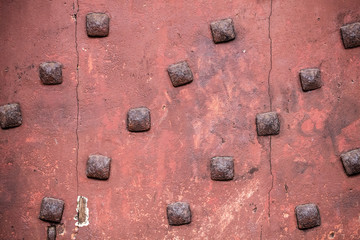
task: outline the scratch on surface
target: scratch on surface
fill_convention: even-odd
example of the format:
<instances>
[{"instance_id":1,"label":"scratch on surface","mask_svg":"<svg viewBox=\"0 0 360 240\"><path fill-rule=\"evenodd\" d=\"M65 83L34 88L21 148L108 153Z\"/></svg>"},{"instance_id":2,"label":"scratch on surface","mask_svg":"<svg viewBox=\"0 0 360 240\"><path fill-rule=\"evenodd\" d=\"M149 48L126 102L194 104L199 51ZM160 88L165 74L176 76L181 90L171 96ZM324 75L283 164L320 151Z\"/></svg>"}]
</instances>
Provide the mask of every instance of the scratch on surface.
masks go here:
<instances>
[{"instance_id":1,"label":"scratch on surface","mask_svg":"<svg viewBox=\"0 0 360 240\"><path fill-rule=\"evenodd\" d=\"M76 92L77 108L76 127L76 177L76 192L78 196L79 185L78 176L78 169L79 149L79 136L78 132L79 126L79 80L79 56L77 36L78 28L78 22L77 22L79 10L79 5L78 0L75 0L73 4L74 15L75 23L75 40L76 60Z\"/></svg>"},{"instance_id":2,"label":"scratch on surface","mask_svg":"<svg viewBox=\"0 0 360 240\"><path fill-rule=\"evenodd\" d=\"M273 56L272 55L272 47L271 28L271 19L273 8L273 1L271 0L270 3L270 13L268 19L268 35L270 43L270 68L268 74L268 91L270 106L270 111L272 111L272 105L271 88L270 81L273 61L272 60ZM270 221L271 213L271 206L270 208L271 202L271 191L273 190L274 182L274 178L272 170L272 138L270 135L269 140L269 169L271 177L271 186L268 192L268 216Z\"/></svg>"}]
</instances>

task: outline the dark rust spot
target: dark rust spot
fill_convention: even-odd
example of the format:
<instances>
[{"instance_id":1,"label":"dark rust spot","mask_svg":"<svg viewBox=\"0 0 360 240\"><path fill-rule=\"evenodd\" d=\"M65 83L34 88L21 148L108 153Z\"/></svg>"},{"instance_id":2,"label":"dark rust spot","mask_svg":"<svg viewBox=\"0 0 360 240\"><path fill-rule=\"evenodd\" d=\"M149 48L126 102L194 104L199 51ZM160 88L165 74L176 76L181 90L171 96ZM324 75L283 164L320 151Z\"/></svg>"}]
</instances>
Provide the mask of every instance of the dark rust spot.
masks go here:
<instances>
[{"instance_id":1,"label":"dark rust spot","mask_svg":"<svg viewBox=\"0 0 360 240\"><path fill-rule=\"evenodd\" d=\"M311 228L322 225L321 224L321 220L319 210L317 205L316 204L308 203L310 204L299 205L295 208L296 218L297 218L298 228L302 230Z\"/></svg>"},{"instance_id":2,"label":"dark rust spot","mask_svg":"<svg viewBox=\"0 0 360 240\"><path fill-rule=\"evenodd\" d=\"M62 82L62 64L58 62L43 62L45 63L41 63L39 67L39 75L41 80L43 84L48 85L52 85L61 84Z\"/></svg>"},{"instance_id":3,"label":"dark rust spot","mask_svg":"<svg viewBox=\"0 0 360 240\"><path fill-rule=\"evenodd\" d=\"M55 240L56 238L56 227L54 226L48 226L47 233L47 240Z\"/></svg>"},{"instance_id":4,"label":"dark rust spot","mask_svg":"<svg viewBox=\"0 0 360 240\"><path fill-rule=\"evenodd\" d=\"M190 206L188 203L184 202L175 202L177 203L172 203L167 206L167 216L169 225L173 225L177 226L178 225L189 224L191 221L191 213Z\"/></svg>"},{"instance_id":5,"label":"dark rust spot","mask_svg":"<svg viewBox=\"0 0 360 240\"><path fill-rule=\"evenodd\" d=\"M99 155L90 155L87 162L86 169L86 174L88 178L92 178L102 180L106 180L109 178L110 172L111 158L105 156Z\"/></svg>"},{"instance_id":6,"label":"dark rust spot","mask_svg":"<svg viewBox=\"0 0 360 240\"><path fill-rule=\"evenodd\" d=\"M104 13L88 13L86 17L86 25L87 35L90 37L104 37L108 36L109 32L109 23L110 19L108 15Z\"/></svg>"},{"instance_id":7,"label":"dark rust spot","mask_svg":"<svg viewBox=\"0 0 360 240\"><path fill-rule=\"evenodd\" d=\"M343 42L345 49L358 47L360 46L360 22L358 22L354 23L345 25L340 28Z\"/></svg>"},{"instance_id":8,"label":"dark rust spot","mask_svg":"<svg viewBox=\"0 0 360 240\"><path fill-rule=\"evenodd\" d=\"M321 73L319 69L315 68L310 68L308 69L304 69L300 70L300 79L303 91L309 91L317 89L322 87Z\"/></svg>"},{"instance_id":9,"label":"dark rust spot","mask_svg":"<svg viewBox=\"0 0 360 240\"><path fill-rule=\"evenodd\" d=\"M265 113L257 114L256 118L257 134L260 136L275 135L279 134L280 130L280 121L277 113L275 112L269 112Z\"/></svg>"},{"instance_id":10,"label":"dark rust spot","mask_svg":"<svg viewBox=\"0 0 360 240\"><path fill-rule=\"evenodd\" d=\"M0 120L1 128L4 129L12 128L20 126L22 123L22 116L20 106L18 103L12 103L8 104L0 106Z\"/></svg>"},{"instance_id":11,"label":"dark rust spot","mask_svg":"<svg viewBox=\"0 0 360 240\"><path fill-rule=\"evenodd\" d=\"M341 155L340 157L344 167L346 174L349 176L353 175L358 174L360 173L360 149L355 149L342 154Z\"/></svg>"},{"instance_id":12,"label":"dark rust spot","mask_svg":"<svg viewBox=\"0 0 360 240\"><path fill-rule=\"evenodd\" d=\"M64 208L64 201L59 199L56 199L48 197L44 197L42 201L41 206L39 218L44 221L59 223L61 220Z\"/></svg>"},{"instance_id":13,"label":"dark rust spot","mask_svg":"<svg viewBox=\"0 0 360 240\"><path fill-rule=\"evenodd\" d=\"M232 180L234 176L234 162L232 157L213 157L210 161L211 180L221 181L225 181Z\"/></svg>"},{"instance_id":14,"label":"dark rust spot","mask_svg":"<svg viewBox=\"0 0 360 240\"><path fill-rule=\"evenodd\" d=\"M193 75L191 70L187 62L186 61L182 61L177 63L176 63L169 66L168 69L168 73L171 81L174 87L176 87L184 85L192 82L193 80Z\"/></svg>"},{"instance_id":15,"label":"dark rust spot","mask_svg":"<svg viewBox=\"0 0 360 240\"><path fill-rule=\"evenodd\" d=\"M129 131L134 132L141 132L150 130L151 126L151 122L150 111L148 108L144 107L140 107L138 108L134 108L129 110L127 116L127 127Z\"/></svg>"},{"instance_id":16,"label":"dark rust spot","mask_svg":"<svg viewBox=\"0 0 360 240\"><path fill-rule=\"evenodd\" d=\"M212 22L210 25L211 30L213 38L214 43L221 43L230 41L234 39L235 39L236 35L235 33L233 21L231 18L226 18L228 19L224 19Z\"/></svg>"}]
</instances>

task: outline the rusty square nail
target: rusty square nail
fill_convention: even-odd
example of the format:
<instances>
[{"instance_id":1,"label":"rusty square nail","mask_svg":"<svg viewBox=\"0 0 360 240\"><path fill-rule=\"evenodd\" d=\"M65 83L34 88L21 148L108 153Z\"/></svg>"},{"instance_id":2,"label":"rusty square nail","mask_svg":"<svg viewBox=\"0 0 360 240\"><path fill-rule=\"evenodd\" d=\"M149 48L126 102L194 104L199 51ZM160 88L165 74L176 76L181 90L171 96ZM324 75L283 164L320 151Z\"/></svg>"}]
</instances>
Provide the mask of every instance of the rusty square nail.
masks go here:
<instances>
[{"instance_id":1,"label":"rusty square nail","mask_svg":"<svg viewBox=\"0 0 360 240\"><path fill-rule=\"evenodd\" d=\"M304 69L300 70L300 79L303 91L309 91L317 89L322 87L321 73L319 69L315 68L307 68L309 69Z\"/></svg>"},{"instance_id":2,"label":"rusty square nail","mask_svg":"<svg viewBox=\"0 0 360 240\"><path fill-rule=\"evenodd\" d=\"M170 65L167 70L171 81L174 87L176 87L184 85L192 82L193 80L193 75L191 70L187 62L185 61L180 61L180 62Z\"/></svg>"},{"instance_id":3,"label":"rusty square nail","mask_svg":"<svg viewBox=\"0 0 360 240\"><path fill-rule=\"evenodd\" d=\"M280 121L277 113L275 112L269 112L265 113L257 114L256 118L257 134L260 136L275 135L279 134L280 130Z\"/></svg>"},{"instance_id":4,"label":"rusty square nail","mask_svg":"<svg viewBox=\"0 0 360 240\"><path fill-rule=\"evenodd\" d=\"M359 47L360 45L360 22L355 22L357 23L348 24L341 27L341 33L344 46L346 49L351 48Z\"/></svg>"},{"instance_id":5,"label":"rusty square nail","mask_svg":"<svg viewBox=\"0 0 360 240\"><path fill-rule=\"evenodd\" d=\"M320 214L318 207L316 204L309 203L309 204L298 205L295 209L296 216L298 225L298 228L302 230L312 228L321 225L321 221Z\"/></svg>"},{"instance_id":6,"label":"rusty square nail","mask_svg":"<svg viewBox=\"0 0 360 240\"><path fill-rule=\"evenodd\" d=\"M99 155L90 155L87 162L86 169L86 175L88 178L92 178L102 180L106 180L110 177L110 172L111 158L105 156Z\"/></svg>"},{"instance_id":7,"label":"rusty square nail","mask_svg":"<svg viewBox=\"0 0 360 240\"><path fill-rule=\"evenodd\" d=\"M41 204L40 213L39 218L44 221L59 223L61 220L64 208L64 201L62 200L48 197L44 197Z\"/></svg>"},{"instance_id":8,"label":"rusty square nail","mask_svg":"<svg viewBox=\"0 0 360 240\"><path fill-rule=\"evenodd\" d=\"M352 150L342 154L341 155L340 157L344 167L346 174L349 176L353 175L358 174L360 173L360 148L358 149Z\"/></svg>"},{"instance_id":9,"label":"rusty square nail","mask_svg":"<svg viewBox=\"0 0 360 240\"><path fill-rule=\"evenodd\" d=\"M58 62L50 61L52 62L44 62L40 64L39 69L39 75L41 80L43 84L48 85L52 85L61 84L62 82L62 64Z\"/></svg>"},{"instance_id":10,"label":"rusty square nail","mask_svg":"<svg viewBox=\"0 0 360 240\"><path fill-rule=\"evenodd\" d=\"M136 108L133 108L128 111L127 118L127 127L129 131L134 132L139 132L146 131L150 130L151 124L150 110L148 108L144 107L140 107Z\"/></svg>"},{"instance_id":11,"label":"rusty square nail","mask_svg":"<svg viewBox=\"0 0 360 240\"><path fill-rule=\"evenodd\" d=\"M7 104L0 106L0 120L1 128L4 129L12 128L20 126L22 123L22 116L20 106L18 103L11 103Z\"/></svg>"},{"instance_id":12,"label":"rusty square nail","mask_svg":"<svg viewBox=\"0 0 360 240\"><path fill-rule=\"evenodd\" d=\"M211 180L223 181L232 180L234 176L234 162L232 157L225 157L221 156L223 157L213 157L210 161Z\"/></svg>"},{"instance_id":13,"label":"rusty square nail","mask_svg":"<svg viewBox=\"0 0 360 240\"><path fill-rule=\"evenodd\" d=\"M56 227L54 226L48 226L47 233L47 240L56 240Z\"/></svg>"},{"instance_id":14,"label":"rusty square nail","mask_svg":"<svg viewBox=\"0 0 360 240\"><path fill-rule=\"evenodd\" d=\"M167 206L167 216L169 225L173 225L177 226L180 225L189 224L191 221L191 213L190 206L188 203L184 202L174 202L176 203L172 203Z\"/></svg>"},{"instance_id":15,"label":"rusty square nail","mask_svg":"<svg viewBox=\"0 0 360 240\"><path fill-rule=\"evenodd\" d=\"M214 43L221 43L230 41L234 39L235 39L236 35L235 33L233 21L231 18L226 18L228 19L224 19L212 22L210 25L211 30L213 38Z\"/></svg>"},{"instance_id":16,"label":"rusty square nail","mask_svg":"<svg viewBox=\"0 0 360 240\"><path fill-rule=\"evenodd\" d=\"M87 35L90 37L104 37L108 36L109 32L109 23L110 19L108 15L104 13L88 13L86 17L86 25Z\"/></svg>"}]
</instances>

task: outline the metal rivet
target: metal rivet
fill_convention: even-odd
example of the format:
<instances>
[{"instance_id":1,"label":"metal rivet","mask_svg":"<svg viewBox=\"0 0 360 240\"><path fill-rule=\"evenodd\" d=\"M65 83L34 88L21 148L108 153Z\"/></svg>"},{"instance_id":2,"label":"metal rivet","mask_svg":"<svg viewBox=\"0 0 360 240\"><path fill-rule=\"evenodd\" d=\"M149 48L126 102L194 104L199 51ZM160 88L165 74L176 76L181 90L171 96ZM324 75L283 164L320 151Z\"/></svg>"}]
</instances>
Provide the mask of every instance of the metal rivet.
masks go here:
<instances>
[{"instance_id":1,"label":"metal rivet","mask_svg":"<svg viewBox=\"0 0 360 240\"><path fill-rule=\"evenodd\" d=\"M302 230L311 228L322 225L321 224L321 222L320 213L317 205L315 204L309 203L311 204L298 205L295 209L296 216L298 225L298 228Z\"/></svg>"},{"instance_id":2,"label":"metal rivet","mask_svg":"<svg viewBox=\"0 0 360 240\"><path fill-rule=\"evenodd\" d=\"M2 129L5 129L17 127L21 125L22 123L22 116L20 106L18 103L12 103L8 104L0 106L0 124Z\"/></svg>"},{"instance_id":3,"label":"metal rivet","mask_svg":"<svg viewBox=\"0 0 360 240\"><path fill-rule=\"evenodd\" d=\"M47 240L56 240L56 227L54 226L48 226L47 233Z\"/></svg>"},{"instance_id":4,"label":"metal rivet","mask_svg":"<svg viewBox=\"0 0 360 240\"><path fill-rule=\"evenodd\" d=\"M127 114L127 127L129 131L134 132L139 132L146 131L150 130L151 126L151 122L150 111L148 108L144 107L140 107L138 108L134 108L129 110Z\"/></svg>"},{"instance_id":5,"label":"metal rivet","mask_svg":"<svg viewBox=\"0 0 360 240\"><path fill-rule=\"evenodd\" d=\"M278 115L276 112L269 112L265 113L257 114L256 118L257 134L260 136L275 135L279 134L280 130L280 123Z\"/></svg>"},{"instance_id":6,"label":"metal rivet","mask_svg":"<svg viewBox=\"0 0 360 240\"><path fill-rule=\"evenodd\" d=\"M39 75L41 80L43 84L48 85L52 85L61 84L62 82L62 64L58 62L43 62L45 63L41 63L39 67Z\"/></svg>"},{"instance_id":7,"label":"metal rivet","mask_svg":"<svg viewBox=\"0 0 360 240\"><path fill-rule=\"evenodd\" d=\"M359 47L360 45L360 22L356 22L351 24L345 25L340 28L343 42L345 48L352 48Z\"/></svg>"},{"instance_id":8,"label":"metal rivet","mask_svg":"<svg viewBox=\"0 0 360 240\"><path fill-rule=\"evenodd\" d=\"M176 87L184 85L192 82L193 80L193 75L191 70L187 62L185 61L180 61L180 62L170 65L167 70L171 81L174 87Z\"/></svg>"},{"instance_id":9,"label":"metal rivet","mask_svg":"<svg viewBox=\"0 0 360 240\"><path fill-rule=\"evenodd\" d=\"M108 15L104 13L88 13L86 17L86 25L87 35L90 37L104 37L108 36L109 32L109 23L110 19Z\"/></svg>"},{"instance_id":10,"label":"metal rivet","mask_svg":"<svg viewBox=\"0 0 360 240\"><path fill-rule=\"evenodd\" d=\"M86 174L88 178L92 178L102 180L106 180L110 177L110 172L111 158L105 156L99 155L90 155L87 162L86 169Z\"/></svg>"},{"instance_id":11,"label":"metal rivet","mask_svg":"<svg viewBox=\"0 0 360 240\"><path fill-rule=\"evenodd\" d=\"M172 203L167 206L167 216L169 225L174 225L176 226L185 224L189 224L191 221L191 213L190 206L188 203L184 202L174 202L176 203Z\"/></svg>"},{"instance_id":12,"label":"metal rivet","mask_svg":"<svg viewBox=\"0 0 360 240\"><path fill-rule=\"evenodd\" d=\"M61 220L64 208L64 201L62 200L48 197L44 197L41 204L40 213L39 218L44 221L59 223Z\"/></svg>"},{"instance_id":13,"label":"metal rivet","mask_svg":"<svg viewBox=\"0 0 360 240\"><path fill-rule=\"evenodd\" d=\"M309 91L317 89L322 87L321 74L320 70L316 68L310 68L308 69L304 69L300 70L300 74L299 74L302 87L303 91Z\"/></svg>"},{"instance_id":14,"label":"metal rivet","mask_svg":"<svg viewBox=\"0 0 360 240\"><path fill-rule=\"evenodd\" d=\"M234 162L232 157L214 157L210 160L210 164L211 178L213 180L221 181L232 180L234 176Z\"/></svg>"},{"instance_id":15,"label":"metal rivet","mask_svg":"<svg viewBox=\"0 0 360 240\"><path fill-rule=\"evenodd\" d=\"M348 176L358 174L360 173L360 149L355 149L342 154L341 155L340 157L344 167L345 171Z\"/></svg>"},{"instance_id":16,"label":"metal rivet","mask_svg":"<svg viewBox=\"0 0 360 240\"><path fill-rule=\"evenodd\" d=\"M233 20L230 18L226 19L224 19L212 22L210 25L211 30L213 38L214 43L218 43L227 42L232 40L235 39L236 36L234 28Z\"/></svg>"}]
</instances>

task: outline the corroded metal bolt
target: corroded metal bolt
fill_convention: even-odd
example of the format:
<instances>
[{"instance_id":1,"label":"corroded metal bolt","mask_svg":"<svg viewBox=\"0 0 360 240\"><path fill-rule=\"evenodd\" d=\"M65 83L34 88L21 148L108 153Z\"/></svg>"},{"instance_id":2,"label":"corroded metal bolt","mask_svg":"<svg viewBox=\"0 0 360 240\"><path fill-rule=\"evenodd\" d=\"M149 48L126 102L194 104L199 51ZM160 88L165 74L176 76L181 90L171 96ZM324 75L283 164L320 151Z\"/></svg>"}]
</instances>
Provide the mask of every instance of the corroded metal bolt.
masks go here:
<instances>
[{"instance_id":1,"label":"corroded metal bolt","mask_svg":"<svg viewBox=\"0 0 360 240\"><path fill-rule=\"evenodd\" d=\"M87 35L90 37L104 37L108 36L109 32L109 23L110 19L108 15L104 13L88 13L86 17L86 25Z\"/></svg>"},{"instance_id":2,"label":"corroded metal bolt","mask_svg":"<svg viewBox=\"0 0 360 240\"><path fill-rule=\"evenodd\" d=\"M43 84L48 85L52 85L61 84L62 82L62 64L58 62L43 62L45 63L41 63L39 67L39 75L41 80Z\"/></svg>"},{"instance_id":3,"label":"corroded metal bolt","mask_svg":"<svg viewBox=\"0 0 360 240\"><path fill-rule=\"evenodd\" d=\"M280 121L277 113L275 112L269 112L265 113L257 114L256 118L257 134L260 136L275 135L279 134L280 130Z\"/></svg>"},{"instance_id":4,"label":"corroded metal bolt","mask_svg":"<svg viewBox=\"0 0 360 240\"><path fill-rule=\"evenodd\" d=\"M223 181L232 180L234 176L234 162L232 157L214 157L210 160L210 164L211 178L212 180Z\"/></svg>"},{"instance_id":5,"label":"corroded metal bolt","mask_svg":"<svg viewBox=\"0 0 360 240\"><path fill-rule=\"evenodd\" d=\"M352 150L342 154L341 155L340 157L344 167L346 174L349 176L353 175L358 174L360 173L360 148L358 149Z\"/></svg>"},{"instance_id":6,"label":"corroded metal bolt","mask_svg":"<svg viewBox=\"0 0 360 240\"><path fill-rule=\"evenodd\" d=\"M22 123L22 116L20 106L18 103L12 103L8 104L0 106L0 124L2 129L5 129L17 127L21 125Z\"/></svg>"},{"instance_id":7,"label":"corroded metal bolt","mask_svg":"<svg viewBox=\"0 0 360 240\"><path fill-rule=\"evenodd\" d=\"M47 240L56 240L56 227L54 226L48 226L47 233Z\"/></svg>"},{"instance_id":8,"label":"corroded metal bolt","mask_svg":"<svg viewBox=\"0 0 360 240\"><path fill-rule=\"evenodd\" d=\"M298 225L298 228L302 230L312 228L321 225L321 221L320 214L317 204L313 204L309 203L311 204L298 205L295 209L296 216Z\"/></svg>"},{"instance_id":9,"label":"corroded metal bolt","mask_svg":"<svg viewBox=\"0 0 360 240\"><path fill-rule=\"evenodd\" d=\"M148 108L144 107L140 107L138 108L134 108L129 110L127 116L127 127L129 131L134 132L139 132L146 131L150 130L151 124L150 110Z\"/></svg>"},{"instance_id":10,"label":"corroded metal bolt","mask_svg":"<svg viewBox=\"0 0 360 240\"><path fill-rule=\"evenodd\" d=\"M360 45L360 22L358 22L354 23L345 25L340 28L343 42L345 48L352 48L359 47Z\"/></svg>"},{"instance_id":11,"label":"corroded metal bolt","mask_svg":"<svg viewBox=\"0 0 360 240\"><path fill-rule=\"evenodd\" d=\"M167 216L169 225L176 225L174 226L188 224L191 222L191 213L190 206L188 203L184 202L174 202L176 203L172 203L167 206Z\"/></svg>"},{"instance_id":12,"label":"corroded metal bolt","mask_svg":"<svg viewBox=\"0 0 360 240\"><path fill-rule=\"evenodd\" d=\"M171 81L174 87L176 87L184 85L192 82L193 80L193 75L191 70L187 62L185 61L180 61L180 62L170 65L167 70Z\"/></svg>"},{"instance_id":13,"label":"corroded metal bolt","mask_svg":"<svg viewBox=\"0 0 360 240\"><path fill-rule=\"evenodd\" d=\"M315 68L310 68L308 69L304 69L300 70L300 79L303 91L309 91L317 89L322 87L321 73L319 69Z\"/></svg>"},{"instance_id":14,"label":"corroded metal bolt","mask_svg":"<svg viewBox=\"0 0 360 240\"><path fill-rule=\"evenodd\" d=\"M40 213L39 218L44 221L59 223L61 220L64 208L64 201L59 199L56 199L48 197L44 197L41 204Z\"/></svg>"},{"instance_id":15,"label":"corroded metal bolt","mask_svg":"<svg viewBox=\"0 0 360 240\"><path fill-rule=\"evenodd\" d=\"M90 155L87 162L86 169L86 174L88 178L92 178L102 180L106 180L110 177L110 172L111 158L105 156L99 155Z\"/></svg>"},{"instance_id":16,"label":"corroded metal bolt","mask_svg":"<svg viewBox=\"0 0 360 240\"><path fill-rule=\"evenodd\" d=\"M211 30L213 38L214 43L218 43L227 42L232 40L235 39L236 35L235 33L233 21L231 18L226 18L228 19L224 19L212 22L210 25Z\"/></svg>"}]
</instances>

